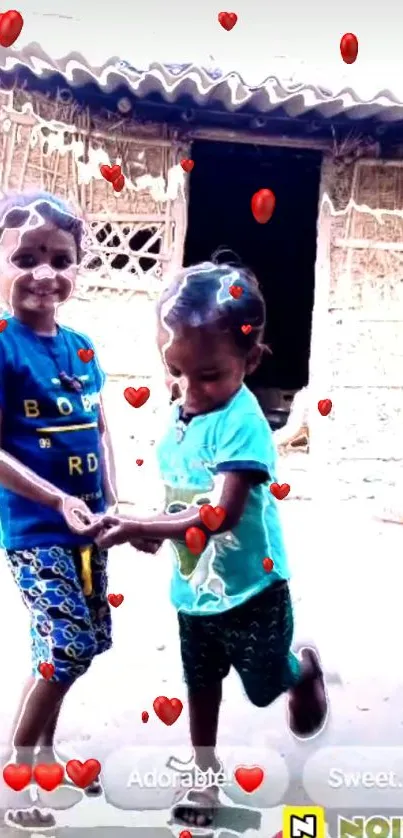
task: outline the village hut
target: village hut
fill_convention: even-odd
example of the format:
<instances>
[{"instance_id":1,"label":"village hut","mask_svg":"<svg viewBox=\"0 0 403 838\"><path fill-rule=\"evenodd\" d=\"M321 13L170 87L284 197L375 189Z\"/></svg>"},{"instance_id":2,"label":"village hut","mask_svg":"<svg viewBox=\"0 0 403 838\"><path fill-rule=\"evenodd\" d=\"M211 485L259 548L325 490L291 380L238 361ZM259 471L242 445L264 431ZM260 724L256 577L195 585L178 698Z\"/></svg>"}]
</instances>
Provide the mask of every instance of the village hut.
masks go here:
<instances>
[{"instance_id":1,"label":"village hut","mask_svg":"<svg viewBox=\"0 0 403 838\"><path fill-rule=\"evenodd\" d=\"M209 258L218 247L227 247L256 272L268 304L268 338L273 353L251 383L273 425L286 415L293 395L307 384L310 395L310 454L320 466L316 488L320 494L331 482L339 497L372 497L395 482L403 465L403 388L401 377L403 358L403 163L403 95L387 89L363 93L349 86L321 85L302 67L281 59L270 61L258 81L235 69L227 72L210 59L204 65L151 63L138 69L135 54L94 67L77 51L56 62L48 45L30 44L19 50L0 50L1 190L42 189L53 191L81 207L86 219L85 253L76 297L65 316L93 337L113 387L110 391L118 437L133 436L133 414L128 407L123 421L118 410L126 384L154 382L159 369L153 329L153 304L167 270ZM252 194L262 187L274 190L277 206L270 224L257 225L249 209ZM127 185L118 195L101 176L99 166L120 163ZM332 398L333 408L328 418L319 416L317 401ZM144 438L153 436L150 415L143 412ZM179 164L185 157L194 160L194 170L187 175Z\"/></svg>"}]
</instances>

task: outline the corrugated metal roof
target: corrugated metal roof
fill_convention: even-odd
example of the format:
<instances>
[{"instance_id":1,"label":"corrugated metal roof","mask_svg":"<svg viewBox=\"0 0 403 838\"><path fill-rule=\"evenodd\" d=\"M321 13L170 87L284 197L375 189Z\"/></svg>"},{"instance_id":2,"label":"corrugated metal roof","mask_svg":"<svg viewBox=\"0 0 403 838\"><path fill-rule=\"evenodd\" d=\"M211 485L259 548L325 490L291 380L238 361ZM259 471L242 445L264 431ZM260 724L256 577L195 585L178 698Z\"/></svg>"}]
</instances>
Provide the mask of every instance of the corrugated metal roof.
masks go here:
<instances>
[{"instance_id":1,"label":"corrugated metal roof","mask_svg":"<svg viewBox=\"0 0 403 838\"><path fill-rule=\"evenodd\" d=\"M249 55L236 59L236 69L232 69L230 53L219 61L194 49L195 41L190 45L181 41L179 45L165 42L161 58L161 42L155 45L155 56L160 61L151 61L146 57L145 48L150 52L150 40L142 47L143 40L138 38L129 46L129 39L119 39L121 54L136 54L132 62L143 69L137 69L128 61L115 57L105 58L107 44L116 39L96 39L79 20L66 20L55 22L51 17L41 19L41 44L23 41L34 28L27 25L17 43L18 49L0 49L0 71L14 73L21 67L30 70L36 77L49 78L60 73L70 86L76 89L94 81L107 96L123 86L137 98L144 99L157 92L168 102L174 102L186 94L198 105L206 106L211 102L220 102L230 114L246 106L251 111L267 114L281 107L293 119L314 110L326 118L335 118L342 113L353 120L373 118L387 122L403 120L403 62L382 66L382 79L394 79L394 91L387 85L381 90L379 65L346 66L341 60L320 67L286 58L253 58ZM80 51L72 51L60 58L68 44L75 44ZM197 56L196 63L189 63L187 52ZM176 53L176 64L170 61L171 52Z\"/></svg>"}]
</instances>

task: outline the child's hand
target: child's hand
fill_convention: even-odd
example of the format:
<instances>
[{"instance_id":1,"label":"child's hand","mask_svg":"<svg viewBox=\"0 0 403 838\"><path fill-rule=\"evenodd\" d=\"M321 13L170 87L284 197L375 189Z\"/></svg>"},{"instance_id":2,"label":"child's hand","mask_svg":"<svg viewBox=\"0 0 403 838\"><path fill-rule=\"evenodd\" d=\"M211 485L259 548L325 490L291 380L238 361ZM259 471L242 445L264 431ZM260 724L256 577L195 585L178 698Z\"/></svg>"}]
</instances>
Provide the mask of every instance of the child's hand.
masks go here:
<instances>
[{"instance_id":1,"label":"child's hand","mask_svg":"<svg viewBox=\"0 0 403 838\"><path fill-rule=\"evenodd\" d=\"M122 517L106 515L101 520L101 526L96 537L96 542L101 548L105 549L136 540L136 531L135 522L126 520Z\"/></svg>"},{"instance_id":2,"label":"child's hand","mask_svg":"<svg viewBox=\"0 0 403 838\"><path fill-rule=\"evenodd\" d=\"M69 528L74 534L81 535L96 535L102 528L102 519L94 515L82 499L73 496L65 495L60 501L59 510Z\"/></svg>"},{"instance_id":3,"label":"child's hand","mask_svg":"<svg viewBox=\"0 0 403 838\"><path fill-rule=\"evenodd\" d=\"M163 542L162 540L158 541L142 539L131 539L130 542L131 546L140 551L151 554L156 554L159 550Z\"/></svg>"}]
</instances>

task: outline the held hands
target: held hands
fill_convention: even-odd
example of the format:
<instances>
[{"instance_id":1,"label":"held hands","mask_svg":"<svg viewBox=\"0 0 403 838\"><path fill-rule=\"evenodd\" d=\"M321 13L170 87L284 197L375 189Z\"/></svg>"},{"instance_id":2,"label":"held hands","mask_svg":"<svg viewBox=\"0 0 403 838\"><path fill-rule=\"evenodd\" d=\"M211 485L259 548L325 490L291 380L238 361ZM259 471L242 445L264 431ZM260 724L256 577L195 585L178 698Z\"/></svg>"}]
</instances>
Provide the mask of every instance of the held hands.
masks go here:
<instances>
[{"instance_id":1,"label":"held hands","mask_svg":"<svg viewBox=\"0 0 403 838\"><path fill-rule=\"evenodd\" d=\"M95 540L102 549L108 548L129 542L134 547L140 551L155 554L159 549L162 542L158 541L145 539L139 527L133 519L109 513L105 515L93 514L86 504L79 498L67 495L60 498L59 510L69 528L74 534Z\"/></svg>"}]
</instances>

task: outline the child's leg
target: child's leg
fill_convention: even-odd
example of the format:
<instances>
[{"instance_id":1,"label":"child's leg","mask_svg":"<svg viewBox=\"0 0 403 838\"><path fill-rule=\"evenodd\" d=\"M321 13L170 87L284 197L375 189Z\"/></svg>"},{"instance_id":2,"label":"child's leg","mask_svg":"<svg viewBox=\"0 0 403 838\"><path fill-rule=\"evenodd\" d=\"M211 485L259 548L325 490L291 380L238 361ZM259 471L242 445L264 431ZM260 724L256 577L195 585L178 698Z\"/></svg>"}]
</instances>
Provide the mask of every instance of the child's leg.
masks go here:
<instances>
[{"instance_id":1,"label":"child's leg","mask_svg":"<svg viewBox=\"0 0 403 838\"><path fill-rule=\"evenodd\" d=\"M179 613L179 619L181 652L185 678L188 688L189 715L191 740L194 752L194 764L200 772L206 772L210 769L213 773L219 775L221 771L221 765L216 755L216 747L219 713L222 696L222 682L228 673L230 665L222 638L221 617L194 617ZM212 824L215 810L219 804L218 797L218 786L214 784L202 789L195 784L195 788L179 791L173 806L174 818L186 824L203 827Z\"/></svg>"},{"instance_id":2,"label":"child's leg","mask_svg":"<svg viewBox=\"0 0 403 838\"><path fill-rule=\"evenodd\" d=\"M304 650L300 661L290 650L293 634L293 613L288 584L284 582L269 587L243 605L228 613L233 637L237 637L236 646L231 661L241 677L246 694L254 706L267 707L284 692L289 691L290 726L293 733L299 737L313 735L322 729L327 717L327 699L322 670L316 655L312 650Z\"/></svg>"}]
</instances>

